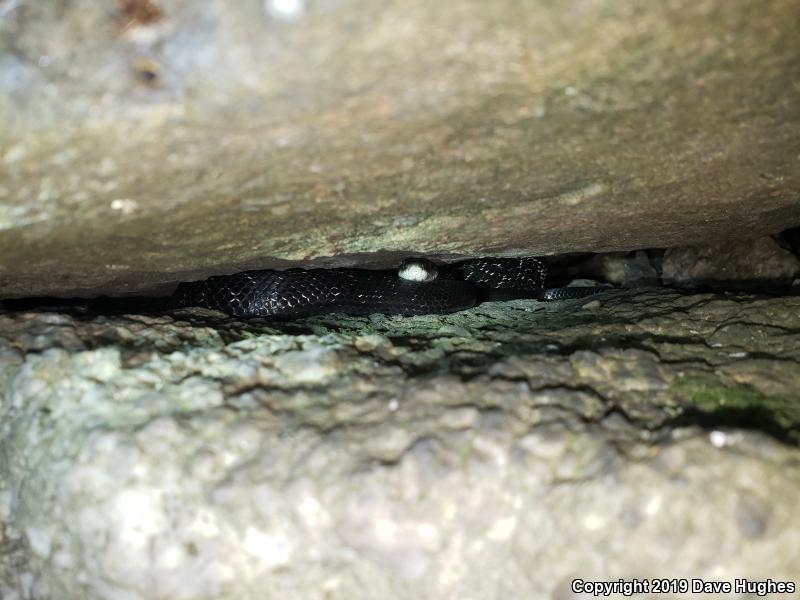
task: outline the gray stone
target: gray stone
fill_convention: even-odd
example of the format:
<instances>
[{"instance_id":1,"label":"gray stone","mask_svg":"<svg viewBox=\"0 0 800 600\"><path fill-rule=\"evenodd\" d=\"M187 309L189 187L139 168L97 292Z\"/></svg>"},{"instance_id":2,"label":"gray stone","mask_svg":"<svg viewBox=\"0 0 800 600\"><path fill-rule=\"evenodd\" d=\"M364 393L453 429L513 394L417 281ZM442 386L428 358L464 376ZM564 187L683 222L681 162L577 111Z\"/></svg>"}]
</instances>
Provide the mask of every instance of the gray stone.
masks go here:
<instances>
[{"instance_id":1,"label":"gray stone","mask_svg":"<svg viewBox=\"0 0 800 600\"><path fill-rule=\"evenodd\" d=\"M296 2L290 16L280 10L281 3L172 0L160 4L163 18L148 17L144 0L125 1L127 12L115 14L111 4L87 0L59 3L5 0L0 25L0 251L0 296L92 294L158 290L174 282L248 268L302 264L387 266L408 255L545 254L666 247L717 241L730 243L800 224L800 190L796 176L800 146L796 58L800 52L797 0L772 0L753 10L751 0L681 0L640 4L623 0L417 2L413 0Z\"/></svg>"},{"instance_id":2,"label":"gray stone","mask_svg":"<svg viewBox=\"0 0 800 600\"><path fill-rule=\"evenodd\" d=\"M726 242L707 245L672 248L666 250L663 262L663 278L666 283L717 282L750 280L783 281L789 283L800 274L800 259L790 251L780 247L771 237L761 237L756 239L743 239L736 243Z\"/></svg>"},{"instance_id":3,"label":"gray stone","mask_svg":"<svg viewBox=\"0 0 800 600\"><path fill-rule=\"evenodd\" d=\"M766 533L770 514L770 503L762 499L758 494L751 491L743 491L738 501L736 509L736 517L737 523L742 534L752 538L760 538Z\"/></svg>"},{"instance_id":4,"label":"gray stone","mask_svg":"<svg viewBox=\"0 0 800 600\"><path fill-rule=\"evenodd\" d=\"M626 287L650 287L659 285L660 281L659 275L645 251L640 250L624 262L624 274L622 283Z\"/></svg>"},{"instance_id":5,"label":"gray stone","mask_svg":"<svg viewBox=\"0 0 800 600\"><path fill-rule=\"evenodd\" d=\"M0 316L0 594L4 599L309 598L569 597L571 579L663 576L664 563L676 572L725 581L750 571L788 580L798 573L796 512L800 491L794 474L800 455L796 442L800 424L800 298L694 295L654 290L605 293L589 301L487 303L469 311L437 317L318 317L290 323L245 322L191 309L159 317L19 313Z\"/></svg>"},{"instance_id":6,"label":"gray stone","mask_svg":"<svg viewBox=\"0 0 800 600\"><path fill-rule=\"evenodd\" d=\"M645 4L620 0L306 1L143 0L46 2L0 1L0 296L167 293L175 282L246 269L302 265L387 267L412 254L452 260L460 256L607 252L564 274L635 285L580 301L488 303L457 314L414 318L328 315L287 323L236 320L205 310L182 310L160 315L106 314L53 299L48 310L0 312L0 596L5 600L211 600L319 598L571 598L571 580L675 575L727 580L753 573L789 580L800 571L796 509L800 496L800 297L694 294L649 288L662 265L667 278L797 278L797 259L763 237L800 224L797 1L687 0ZM664 257L630 251L679 246Z\"/></svg>"}]
</instances>

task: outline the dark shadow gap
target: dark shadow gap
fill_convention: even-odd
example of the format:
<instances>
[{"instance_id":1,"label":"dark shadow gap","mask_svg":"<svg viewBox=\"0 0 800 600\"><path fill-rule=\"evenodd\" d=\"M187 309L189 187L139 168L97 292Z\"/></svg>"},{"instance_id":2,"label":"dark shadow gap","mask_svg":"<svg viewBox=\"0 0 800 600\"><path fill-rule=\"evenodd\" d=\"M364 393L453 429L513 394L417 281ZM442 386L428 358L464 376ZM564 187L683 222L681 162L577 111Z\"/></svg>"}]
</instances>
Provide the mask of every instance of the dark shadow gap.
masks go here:
<instances>
[{"instance_id":1,"label":"dark shadow gap","mask_svg":"<svg viewBox=\"0 0 800 600\"><path fill-rule=\"evenodd\" d=\"M670 430L688 427L698 427L709 433L719 430L742 430L763 433L786 445L800 446L800 427L787 427L778 422L766 407L755 406L746 407L718 407L712 410L704 410L694 407L688 407L678 416L665 423L662 427Z\"/></svg>"}]
</instances>

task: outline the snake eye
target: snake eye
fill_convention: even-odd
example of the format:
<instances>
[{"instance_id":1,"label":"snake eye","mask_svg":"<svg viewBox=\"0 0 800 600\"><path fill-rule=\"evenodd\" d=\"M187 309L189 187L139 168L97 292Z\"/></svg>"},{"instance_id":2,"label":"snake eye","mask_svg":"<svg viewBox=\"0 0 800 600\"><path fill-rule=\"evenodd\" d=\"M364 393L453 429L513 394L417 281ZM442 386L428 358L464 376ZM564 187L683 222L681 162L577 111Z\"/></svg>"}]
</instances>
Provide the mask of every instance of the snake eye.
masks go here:
<instances>
[{"instance_id":1,"label":"snake eye","mask_svg":"<svg viewBox=\"0 0 800 600\"><path fill-rule=\"evenodd\" d=\"M425 259L412 258L404 260L398 271L398 275L401 279L418 282L428 282L434 280L438 275L438 270L435 264Z\"/></svg>"}]
</instances>

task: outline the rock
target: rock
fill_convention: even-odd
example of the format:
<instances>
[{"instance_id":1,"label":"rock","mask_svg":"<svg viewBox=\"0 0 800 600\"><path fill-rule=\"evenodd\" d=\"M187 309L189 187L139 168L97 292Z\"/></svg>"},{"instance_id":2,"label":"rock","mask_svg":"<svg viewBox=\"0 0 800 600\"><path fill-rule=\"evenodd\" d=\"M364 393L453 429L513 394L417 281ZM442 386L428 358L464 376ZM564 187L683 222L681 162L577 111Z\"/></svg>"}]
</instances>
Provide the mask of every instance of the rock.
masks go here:
<instances>
[{"instance_id":1,"label":"rock","mask_svg":"<svg viewBox=\"0 0 800 600\"><path fill-rule=\"evenodd\" d=\"M770 503L752 492L744 491L739 498L736 507L736 520L739 528L743 535L752 538L759 538L765 535L769 521Z\"/></svg>"},{"instance_id":2,"label":"rock","mask_svg":"<svg viewBox=\"0 0 800 600\"><path fill-rule=\"evenodd\" d=\"M651 287L660 285L660 279L657 272L645 251L636 251L634 255L625 261L624 266L624 272L623 285L626 287Z\"/></svg>"},{"instance_id":3,"label":"rock","mask_svg":"<svg viewBox=\"0 0 800 600\"><path fill-rule=\"evenodd\" d=\"M665 283L689 283L755 281L772 281L789 283L800 274L800 259L791 252L781 247L771 237L762 237L757 239L746 239L736 244L727 243L666 249L663 262L663 278Z\"/></svg>"},{"instance_id":4,"label":"rock","mask_svg":"<svg viewBox=\"0 0 800 600\"><path fill-rule=\"evenodd\" d=\"M646 4L619 0L382 2L128 0L51 2L4 1L0 10L0 298L52 295L34 312L28 302L0 306L0 596L5 600L235 600L249 598L574 598L571 580L664 576L663 564L676 575L728 580L751 572L789 581L799 572L796 508L800 499L800 298L642 290L660 274L673 279L799 278L797 258L765 237L787 229L780 242L797 251L799 116L797 1L685 0ZM327 315L293 322L242 321L191 308L160 314L96 314L103 305L62 297L168 293L176 282L254 268L309 266L391 267L410 255L453 260L465 255L556 255L562 280L599 279L632 286L575 301L487 303L452 315L412 317Z\"/></svg>"},{"instance_id":5,"label":"rock","mask_svg":"<svg viewBox=\"0 0 800 600\"><path fill-rule=\"evenodd\" d=\"M796 0L775 0L753 10L750 0L678 0L641 6L618 0L416 2L411 0L332 2L256 2L128 1L115 13L110 4L79 0L67 3L4 2L0 33L0 161L0 297L158 291L176 282L249 268L316 264L391 266L407 255L530 255L657 248L709 242L739 244L744 237L776 233L800 222L797 169L800 91L794 66L800 50Z\"/></svg>"},{"instance_id":6,"label":"rock","mask_svg":"<svg viewBox=\"0 0 800 600\"><path fill-rule=\"evenodd\" d=\"M718 580L753 571L788 580L800 569L796 555L784 551L800 544L796 522L800 368L800 316L800 299L629 290L608 292L586 301L490 303L452 315L413 318L324 316L283 324L216 317L198 310L157 317L21 313L0 315L0 597L15 599L216 599L310 597L324 593L352 598L565 597L572 577L601 579L609 572L655 578L666 555L675 571Z\"/></svg>"}]
</instances>

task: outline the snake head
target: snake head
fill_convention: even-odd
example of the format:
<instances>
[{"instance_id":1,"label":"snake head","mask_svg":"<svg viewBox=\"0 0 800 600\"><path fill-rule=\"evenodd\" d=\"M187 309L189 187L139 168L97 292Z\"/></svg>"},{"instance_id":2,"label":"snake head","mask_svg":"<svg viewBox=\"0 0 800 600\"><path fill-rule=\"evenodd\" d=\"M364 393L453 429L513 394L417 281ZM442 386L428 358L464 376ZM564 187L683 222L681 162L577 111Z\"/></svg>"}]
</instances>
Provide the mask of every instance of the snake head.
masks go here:
<instances>
[{"instance_id":1,"label":"snake head","mask_svg":"<svg viewBox=\"0 0 800 600\"><path fill-rule=\"evenodd\" d=\"M438 274L438 269L436 265L429 260L418 258L411 258L403 261L398 271L398 276L402 279L409 281L422 282L428 282L437 278Z\"/></svg>"}]
</instances>

